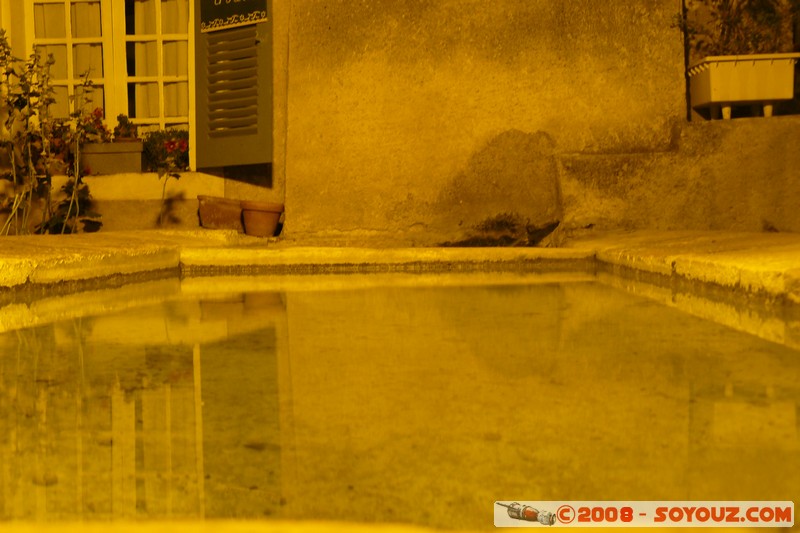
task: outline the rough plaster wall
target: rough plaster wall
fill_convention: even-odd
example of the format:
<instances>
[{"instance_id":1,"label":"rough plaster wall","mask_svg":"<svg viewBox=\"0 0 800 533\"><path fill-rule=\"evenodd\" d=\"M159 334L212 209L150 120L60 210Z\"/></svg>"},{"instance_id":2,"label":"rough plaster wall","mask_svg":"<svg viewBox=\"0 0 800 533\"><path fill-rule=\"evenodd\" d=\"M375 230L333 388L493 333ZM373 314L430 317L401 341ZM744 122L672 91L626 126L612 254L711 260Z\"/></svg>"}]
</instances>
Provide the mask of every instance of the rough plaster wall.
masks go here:
<instances>
[{"instance_id":1,"label":"rough plaster wall","mask_svg":"<svg viewBox=\"0 0 800 533\"><path fill-rule=\"evenodd\" d=\"M564 223L572 229L590 226L602 229L630 228L759 231L800 231L800 189L797 185L800 175L800 155L795 146L800 136L800 116L780 117L685 123L674 140L674 147L668 151L624 154L582 155L565 155L561 157L561 184L565 215Z\"/></svg>"},{"instance_id":2,"label":"rough plaster wall","mask_svg":"<svg viewBox=\"0 0 800 533\"><path fill-rule=\"evenodd\" d=\"M286 155L287 236L301 238L320 236L335 240L398 237L425 245L458 228L442 224L442 214L454 207L442 201L448 190L459 189L459 179L469 173L470 161L512 129L527 134L546 133L560 152L644 151L668 145L672 121L685 115L682 41L669 22L677 7L675 0L643 0L622 3L603 0L409 0L293 0L289 25L288 121ZM495 159L496 167L506 167L504 189L527 168L528 154L511 152ZM493 191L488 186L484 196L491 198Z\"/></svg>"},{"instance_id":3,"label":"rough plaster wall","mask_svg":"<svg viewBox=\"0 0 800 533\"><path fill-rule=\"evenodd\" d=\"M432 240L447 241L448 237L455 235L467 237L490 237L492 232L478 231L474 226L493 221L519 219L519 223L534 228L541 228L562 219L557 161L553 151L553 140L544 133L529 134L518 130L509 130L495 137L483 148L471 156L464 169L444 186L426 214L428 218L423 226ZM404 212L413 212L415 204L414 200L409 199L397 205L397 209Z\"/></svg>"},{"instance_id":4,"label":"rough plaster wall","mask_svg":"<svg viewBox=\"0 0 800 533\"><path fill-rule=\"evenodd\" d=\"M800 137L800 117L789 116L766 119L744 119L734 122L706 122L692 125L682 139L682 152L696 161L701 174L710 177L713 189L713 202L707 218L710 229L727 229L757 231L772 230L800 232L800 152L797 148Z\"/></svg>"}]
</instances>

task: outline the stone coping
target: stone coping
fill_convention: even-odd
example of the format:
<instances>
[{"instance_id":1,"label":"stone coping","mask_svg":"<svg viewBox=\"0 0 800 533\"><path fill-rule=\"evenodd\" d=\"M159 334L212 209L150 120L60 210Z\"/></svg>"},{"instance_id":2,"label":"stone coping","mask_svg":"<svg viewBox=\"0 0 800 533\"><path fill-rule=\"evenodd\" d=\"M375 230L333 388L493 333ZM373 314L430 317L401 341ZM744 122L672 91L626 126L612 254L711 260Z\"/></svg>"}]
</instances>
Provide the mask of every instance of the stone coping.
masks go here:
<instances>
[{"instance_id":1,"label":"stone coping","mask_svg":"<svg viewBox=\"0 0 800 533\"><path fill-rule=\"evenodd\" d=\"M574 249L593 250L599 264L609 266L617 270L624 269L663 276L675 280L687 280L729 289L738 292L800 303L800 234L788 233L747 233L687 231L681 232L646 232L621 233L576 240L569 245Z\"/></svg>"},{"instance_id":2,"label":"stone coping","mask_svg":"<svg viewBox=\"0 0 800 533\"><path fill-rule=\"evenodd\" d=\"M307 247L276 239L260 239L230 231L201 229L190 231L159 230L86 234L63 236L13 236L0 238L0 290L45 287L56 289L63 284L158 272L181 272L185 275L254 274L295 274L361 272L441 272L518 270L529 271L591 271L598 269L644 273L670 280L687 280L779 300L800 303L800 234L779 233L683 232L643 231L605 234L593 233L571 240L565 248L347 248Z\"/></svg>"}]
</instances>

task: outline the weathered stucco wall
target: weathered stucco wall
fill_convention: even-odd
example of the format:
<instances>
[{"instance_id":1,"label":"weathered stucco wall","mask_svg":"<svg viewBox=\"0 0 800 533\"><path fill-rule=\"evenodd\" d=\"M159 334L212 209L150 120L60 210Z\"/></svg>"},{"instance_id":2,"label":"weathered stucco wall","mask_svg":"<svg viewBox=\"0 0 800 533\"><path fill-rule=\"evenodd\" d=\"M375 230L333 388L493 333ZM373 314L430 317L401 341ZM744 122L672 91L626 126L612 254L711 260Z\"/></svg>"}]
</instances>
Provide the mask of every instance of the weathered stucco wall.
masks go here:
<instances>
[{"instance_id":1,"label":"weathered stucco wall","mask_svg":"<svg viewBox=\"0 0 800 533\"><path fill-rule=\"evenodd\" d=\"M676 132L672 148L666 151L593 155L577 154L560 156L564 223L568 228L644 228L666 230L800 231L800 186L800 153L795 147L800 136L800 116L683 123Z\"/></svg>"},{"instance_id":2,"label":"weathered stucco wall","mask_svg":"<svg viewBox=\"0 0 800 533\"><path fill-rule=\"evenodd\" d=\"M557 153L641 152L668 148L674 123L685 116L682 40L669 21L677 8L675 0L643 0L622 3L599 0L408 0L293 0L288 25L288 69L286 153L286 237L343 243L378 238L427 245L456 237L493 214L517 213L535 223L542 207L530 204L538 188L558 194ZM539 222L562 214L555 205Z\"/></svg>"}]
</instances>

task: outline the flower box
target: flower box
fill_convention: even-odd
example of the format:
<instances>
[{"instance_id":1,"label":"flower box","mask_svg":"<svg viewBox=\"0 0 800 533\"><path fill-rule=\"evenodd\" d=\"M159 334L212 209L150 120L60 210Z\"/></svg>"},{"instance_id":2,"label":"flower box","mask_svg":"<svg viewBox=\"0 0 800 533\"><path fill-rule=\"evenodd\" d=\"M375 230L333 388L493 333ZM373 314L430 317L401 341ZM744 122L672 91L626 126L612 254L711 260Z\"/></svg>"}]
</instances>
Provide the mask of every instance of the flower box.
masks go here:
<instances>
[{"instance_id":1,"label":"flower box","mask_svg":"<svg viewBox=\"0 0 800 533\"><path fill-rule=\"evenodd\" d=\"M695 109L710 109L712 118L730 119L732 105L763 105L764 116L771 116L775 102L794 98L794 69L800 53L784 53L782 54L763 54L707 57L689 69L691 106Z\"/></svg>"},{"instance_id":2,"label":"flower box","mask_svg":"<svg viewBox=\"0 0 800 533\"><path fill-rule=\"evenodd\" d=\"M96 143L86 143L81 146L81 165L85 173L92 175L104 174L137 173L142 172L142 156L143 144L141 140L126 142Z\"/></svg>"}]
</instances>

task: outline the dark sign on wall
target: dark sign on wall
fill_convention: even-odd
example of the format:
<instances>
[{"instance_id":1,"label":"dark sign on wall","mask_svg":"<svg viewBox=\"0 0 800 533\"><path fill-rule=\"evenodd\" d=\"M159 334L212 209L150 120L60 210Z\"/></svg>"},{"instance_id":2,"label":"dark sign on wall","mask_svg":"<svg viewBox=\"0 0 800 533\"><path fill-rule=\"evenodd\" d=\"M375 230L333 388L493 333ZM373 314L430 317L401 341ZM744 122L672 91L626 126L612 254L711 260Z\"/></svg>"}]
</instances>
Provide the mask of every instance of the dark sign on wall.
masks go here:
<instances>
[{"instance_id":1,"label":"dark sign on wall","mask_svg":"<svg viewBox=\"0 0 800 533\"><path fill-rule=\"evenodd\" d=\"M267 0L200 0L201 32L209 32L234 27L259 23L267 20Z\"/></svg>"}]
</instances>

